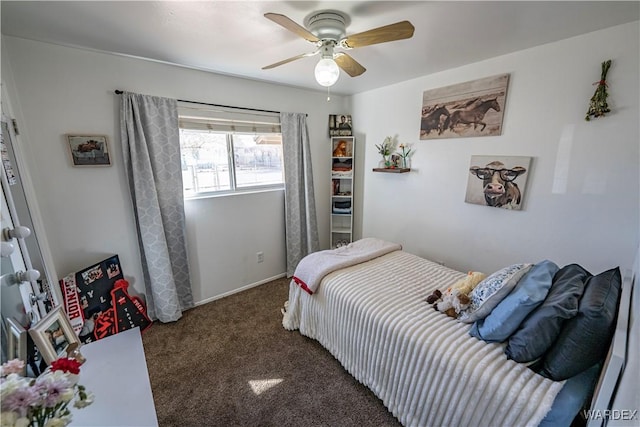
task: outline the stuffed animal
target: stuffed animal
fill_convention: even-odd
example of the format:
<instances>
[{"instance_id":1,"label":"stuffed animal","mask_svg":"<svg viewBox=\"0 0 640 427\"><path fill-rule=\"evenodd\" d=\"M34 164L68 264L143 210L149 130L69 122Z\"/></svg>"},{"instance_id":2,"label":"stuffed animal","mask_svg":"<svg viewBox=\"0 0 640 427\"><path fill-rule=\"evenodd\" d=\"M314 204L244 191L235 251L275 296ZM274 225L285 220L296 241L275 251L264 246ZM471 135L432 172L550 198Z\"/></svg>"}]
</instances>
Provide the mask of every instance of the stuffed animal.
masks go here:
<instances>
[{"instance_id":1,"label":"stuffed animal","mask_svg":"<svg viewBox=\"0 0 640 427\"><path fill-rule=\"evenodd\" d=\"M441 300L434 305L435 309L444 313L448 316L453 318L457 318L458 314L469 306L471 301L467 294L462 293L460 289L451 289L451 291L444 294Z\"/></svg>"},{"instance_id":2,"label":"stuffed animal","mask_svg":"<svg viewBox=\"0 0 640 427\"><path fill-rule=\"evenodd\" d=\"M434 304L435 309L444 313L451 317L456 318L460 312L469 306L470 302L468 295L487 275L479 272L470 272L465 277L459 280L445 290L444 293L439 290L435 291L425 299L430 304Z\"/></svg>"},{"instance_id":3,"label":"stuffed animal","mask_svg":"<svg viewBox=\"0 0 640 427\"><path fill-rule=\"evenodd\" d=\"M337 145L333 152L333 157L348 157L347 154L347 142L343 140L340 140L337 144Z\"/></svg>"}]
</instances>

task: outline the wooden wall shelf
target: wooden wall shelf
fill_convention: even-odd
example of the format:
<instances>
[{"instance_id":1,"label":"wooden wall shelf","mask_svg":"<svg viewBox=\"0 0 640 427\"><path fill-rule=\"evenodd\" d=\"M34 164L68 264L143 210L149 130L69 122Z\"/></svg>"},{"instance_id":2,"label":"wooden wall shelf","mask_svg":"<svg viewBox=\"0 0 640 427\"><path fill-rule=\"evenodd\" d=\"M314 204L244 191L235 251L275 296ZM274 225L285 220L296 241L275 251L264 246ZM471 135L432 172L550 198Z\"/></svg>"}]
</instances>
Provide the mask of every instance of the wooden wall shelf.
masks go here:
<instances>
[{"instance_id":1,"label":"wooden wall shelf","mask_svg":"<svg viewBox=\"0 0 640 427\"><path fill-rule=\"evenodd\" d=\"M405 173L410 172L411 168L373 168L374 173L375 172L392 173Z\"/></svg>"}]
</instances>

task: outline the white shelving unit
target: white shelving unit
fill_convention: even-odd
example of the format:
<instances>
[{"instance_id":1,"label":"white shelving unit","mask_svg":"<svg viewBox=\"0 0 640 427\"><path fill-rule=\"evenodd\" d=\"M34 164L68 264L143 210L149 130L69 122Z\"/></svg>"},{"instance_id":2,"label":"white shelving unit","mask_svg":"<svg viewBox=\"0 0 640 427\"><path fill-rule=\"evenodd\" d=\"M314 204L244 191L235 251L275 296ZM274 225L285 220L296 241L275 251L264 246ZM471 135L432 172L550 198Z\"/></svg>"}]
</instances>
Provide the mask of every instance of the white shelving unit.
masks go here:
<instances>
[{"instance_id":1,"label":"white shelving unit","mask_svg":"<svg viewBox=\"0 0 640 427\"><path fill-rule=\"evenodd\" d=\"M335 248L346 245L353 241L353 214L354 174L355 138L351 136L331 137L331 153L332 157L331 166L331 177L332 181L331 190L331 206L330 237L331 247Z\"/></svg>"}]
</instances>

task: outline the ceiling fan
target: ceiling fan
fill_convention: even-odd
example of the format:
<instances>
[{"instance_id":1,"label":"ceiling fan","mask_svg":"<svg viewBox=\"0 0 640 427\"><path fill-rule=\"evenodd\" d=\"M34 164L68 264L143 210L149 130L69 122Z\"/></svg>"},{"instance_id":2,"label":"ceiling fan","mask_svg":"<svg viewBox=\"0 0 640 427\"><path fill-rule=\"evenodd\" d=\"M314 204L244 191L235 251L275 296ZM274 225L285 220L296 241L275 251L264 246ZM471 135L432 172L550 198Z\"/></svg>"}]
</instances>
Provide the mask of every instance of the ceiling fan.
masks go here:
<instances>
[{"instance_id":1,"label":"ceiling fan","mask_svg":"<svg viewBox=\"0 0 640 427\"><path fill-rule=\"evenodd\" d=\"M315 69L315 78L320 85L328 87L334 85L339 76L339 69L343 70L352 77L358 76L367 71L364 67L344 51L370 45L411 38L414 32L414 26L408 21L403 21L348 36L346 34L346 26L350 23L349 16L345 13L333 10L323 10L312 13L305 20L305 27L301 26L283 14L271 13L265 13L265 17L312 43L316 46L316 50L289 58L264 67L262 69L271 69L302 58L314 56L320 54L321 58Z\"/></svg>"}]
</instances>

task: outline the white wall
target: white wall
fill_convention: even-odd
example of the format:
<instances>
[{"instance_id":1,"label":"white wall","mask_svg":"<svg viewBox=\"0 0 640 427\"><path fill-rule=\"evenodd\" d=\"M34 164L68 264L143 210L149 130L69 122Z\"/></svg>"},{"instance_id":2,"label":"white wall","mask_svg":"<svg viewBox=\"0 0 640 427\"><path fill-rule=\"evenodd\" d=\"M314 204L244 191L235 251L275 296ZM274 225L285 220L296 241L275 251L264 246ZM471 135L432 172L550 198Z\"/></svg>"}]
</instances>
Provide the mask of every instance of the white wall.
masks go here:
<instances>
[{"instance_id":1,"label":"white wall","mask_svg":"<svg viewBox=\"0 0 640 427\"><path fill-rule=\"evenodd\" d=\"M194 300L202 302L238 291L238 285L260 283L286 271L284 204L284 190L251 194L187 200L184 204L187 221L187 240L189 244L189 257L192 274ZM259 250L264 253L264 262L258 265L256 254ZM210 283L215 283L215 288L210 287Z\"/></svg>"},{"instance_id":2,"label":"white wall","mask_svg":"<svg viewBox=\"0 0 640 427\"><path fill-rule=\"evenodd\" d=\"M514 262L536 262L546 258L561 265L577 262L595 274L615 266L631 268L639 240L639 26L636 22L503 56L353 96L353 121L358 142L358 153L363 154L364 186L356 197L362 201L362 234L400 242L409 251L447 264L462 271L479 270L488 273ZM419 141L421 103L423 91L503 73L511 73L501 136ZM464 203L471 155L508 155L533 157L522 212ZM417 149L411 165L418 170L405 174L372 173L380 158L375 148L388 135L397 135L401 142L410 143ZM608 76L611 114L588 123L583 119L595 87L591 84L599 79L601 61L614 60Z\"/></svg>"},{"instance_id":3,"label":"white wall","mask_svg":"<svg viewBox=\"0 0 640 427\"><path fill-rule=\"evenodd\" d=\"M140 60L2 36L2 80L11 96L21 127L31 173L58 274L63 275L111 253L119 253L125 273L139 292L143 290L132 210L122 164L115 89L199 101L283 111L307 112L311 135L321 247L328 248L329 164L326 130L328 113L352 112L357 140L355 203L356 237L375 236L401 242L407 250L462 270L492 271L510 262L548 258L562 264L576 261L596 273L616 264L629 269L638 243L639 146L638 113L638 22L484 61L347 98L334 96L328 105L322 92L307 91ZM285 272L282 192L187 201L185 208L188 215L187 232L196 301L205 301ZM511 74L502 136L418 141L422 91L506 72ZM475 154L533 156L523 211L508 211L463 203L470 157ZM114 162L109 168L73 168L65 145L64 134L77 132L109 135ZM379 157L374 147L388 135L397 135L401 141L415 144L414 169L409 175L371 173ZM610 104L614 110L609 116L587 123L583 119L604 59L614 59L609 76ZM561 177L562 162L569 162L563 191L553 191L553 180ZM263 265L254 262L257 250L266 253ZM254 222L259 214L261 222L254 229L237 226Z\"/></svg>"},{"instance_id":4,"label":"white wall","mask_svg":"<svg viewBox=\"0 0 640 427\"><path fill-rule=\"evenodd\" d=\"M6 85L20 123L21 138L29 155L27 161L42 213L57 272L61 276L96 262L113 253L119 254L125 276L139 293L144 290L132 208L122 162L122 154L119 136L118 96L113 93L115 89L173 98L261 109L307 113L311 140L320 237L322 248L329 245L329 164L327 125L328 115L344 112L344 98L335 95L329 104L322 89L316 92L209 73L170 65L2 36L2 82ZM203 302L285 273L283 191L186 201L187 234L195 301ZM73 168L64 135L68 133L103 134L108 136L113 157L113 167ZM255 253L264 251L264 263L257 264Z\"/></svg>"}]
</instances>

